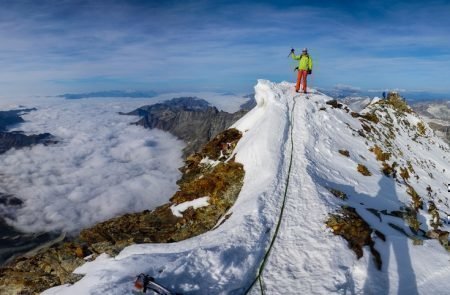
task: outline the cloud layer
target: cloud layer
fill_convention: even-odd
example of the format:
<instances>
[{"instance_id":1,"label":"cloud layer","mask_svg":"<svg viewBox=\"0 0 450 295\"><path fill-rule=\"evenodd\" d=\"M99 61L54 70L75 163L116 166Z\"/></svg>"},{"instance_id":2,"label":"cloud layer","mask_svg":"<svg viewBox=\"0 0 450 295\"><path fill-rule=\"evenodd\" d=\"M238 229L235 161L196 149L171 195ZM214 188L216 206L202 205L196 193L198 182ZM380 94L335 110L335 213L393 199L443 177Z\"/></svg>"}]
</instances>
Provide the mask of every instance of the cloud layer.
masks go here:
<instances>
[{"instance_id":1,"label":"cloud layer","mask_svg":"<svg viewBox=\"0 0 450 295\"><path fill-rule=\"evenodd\" d=\"M128 124L137 117L121 116L116 112L128 111L145 104L149 104L149 100L99 99L67 100L48 98L30 105L39 109L23 117L27 122L20 126L20 130L24 130L28 133L50 132L62 141L53 147L40 145L20 150L12 150L0 156L0 190L16 195L24 201L24 208L9 213L15 217L8 221L24 230L32 232L40 231L61 230L72 232L123 213L151 209L167 201L178 188L175 183L179 176L178 167L182 166L181 153L183 143L169 134L156 130L150 130Z\"/></svg>"}]
</instances>

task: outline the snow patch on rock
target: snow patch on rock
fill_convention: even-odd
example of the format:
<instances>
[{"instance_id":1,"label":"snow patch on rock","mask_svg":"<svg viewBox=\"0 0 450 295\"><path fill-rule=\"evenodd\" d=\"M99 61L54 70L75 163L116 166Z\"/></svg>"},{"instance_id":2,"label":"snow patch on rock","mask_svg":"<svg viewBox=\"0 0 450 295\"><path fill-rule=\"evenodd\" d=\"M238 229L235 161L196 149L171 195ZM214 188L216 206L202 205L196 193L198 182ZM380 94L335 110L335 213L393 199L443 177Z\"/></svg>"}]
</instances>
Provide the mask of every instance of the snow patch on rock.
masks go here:
<instances>
[{"instance_id":1,"label":"snow patch on rock","mask_svg":"<svg viewBox=\"0 0 450 295\"><path fill-rule=\"evenodd\" d=\"M196 209L210 205L209 204L209 198L210 197L206 196L194 200L181 203L177 205L173 205L170 207L173 214L175 216L182 218L183 214L182 213L191 207L194 209Z\"/></svg>"}]
</instances>

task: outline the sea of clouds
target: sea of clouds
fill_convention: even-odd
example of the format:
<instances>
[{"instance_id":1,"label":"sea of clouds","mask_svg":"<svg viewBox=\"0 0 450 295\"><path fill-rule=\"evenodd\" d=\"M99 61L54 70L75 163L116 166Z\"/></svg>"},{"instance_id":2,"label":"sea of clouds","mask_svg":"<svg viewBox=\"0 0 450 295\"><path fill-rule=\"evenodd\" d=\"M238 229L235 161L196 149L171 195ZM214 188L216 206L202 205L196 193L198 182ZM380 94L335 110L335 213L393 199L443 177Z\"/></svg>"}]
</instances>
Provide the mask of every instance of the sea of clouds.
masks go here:
<instances>
[{"instance_id":1,"label":"sea of clouds","mask_svg":"<svg viewBox=\"0 0 450 295\"><path fill-rule=\"evenodd\" d=\"M13 194L25 202L22 208L0 213L7 217L9 223L27 232L56 231L76 232L83 228L124 213L141 211L145 209L152 209L166 202L177 189L176 181L180 175L178 168L182 165L181 150L185 144L166 132L146 129L128 124L139 118L131 116L120 116L117 112L128 112L138 107L153 103L153 99L95 98L76 100L66 100L59 98L37 98L30 100L0 102L0 109L5 110L13 108L20 104L26 107L34 107L38 109L23 116L26 122L14 128L28 134L48 132L56 136L59 144L48 146L38 145L34 147L8 151L0 156L0 192Z\"/></svg>"}]
</instances>

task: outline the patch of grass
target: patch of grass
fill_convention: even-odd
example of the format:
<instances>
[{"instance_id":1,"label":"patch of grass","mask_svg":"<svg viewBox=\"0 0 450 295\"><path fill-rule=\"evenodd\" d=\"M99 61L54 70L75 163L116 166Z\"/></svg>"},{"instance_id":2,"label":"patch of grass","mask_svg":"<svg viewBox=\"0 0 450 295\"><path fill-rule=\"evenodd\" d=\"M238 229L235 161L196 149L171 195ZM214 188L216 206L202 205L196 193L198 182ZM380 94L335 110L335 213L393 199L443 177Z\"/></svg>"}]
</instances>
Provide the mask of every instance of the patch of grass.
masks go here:
<instances>
[{"instance_id":1,"label":"patch of grass","mask_svg":"<svg viewBox=\"0 0 450 295\"><path fill-rule=\"evenodd\" d=\"M408 160L407 163L407 167L410 173L412 174L416 174L411 162L411 161Z\"/></svg>"},{"instance_id":2,"label":"patch of grass","mask_svg":"<svg viewBox=\"0 0 450 295\"><path fill-rule=\"evenodd\" d=\"M377 116L374 112L370 112L372 113L368 113L361 115L361 117L376 124L377 123L379 122L379 118Z\"/></svg>"},{"instance_id":3,"label":"patch of grass","mask_svg":"<svg viewBox=\"0 0 450 295\"><path fill-rule=\"evenodd\" d=\"M376 159L379 161L383 161L381 162L387 161L390 159L391 153L382 152L384 151L377 145L376 145L368 150L372 152L376 155Z\"/></svg>"},{"instance_id":4,"label":"patch of grass","mask_svg":"<svg viewBox=\"0 0 450 295\"><path fill-rule=\"evenodd\" d=\"M371 176L372 174L365 165L361 164L358 164L357 169L357 171L361 173L362 175L367 176Z\"/></svg>"},{"instance_id":5,"label":"patch of grass","mask_svg":"<svg viewBox=\"0 0 450 295\"><path fill-rule=\"evenodd\" d=\"M425 126L423 122L418 122L416 128L417 126L417 132L419 136L425 136L426 132L426 130Z\"/></svg>"},{"instance_id":6,"label":"patch of grass","mask_svg":"<svg viewBox=\"0 0 450 295\"><path fill-rule=\"evenodd\" d=\"M400 175L405 182L407 182L410 176L408 172L408 169L406 168L400 167Z\"/></svg>"},{"instance_id":7,"label":"patch of grass","mask_svg":"<svg viewBox=\"0 0 450 295\"><path fill-rule=\"evenodd\" d=\"M410 210L412 209L408 210L407 210L404 216L404 218L411 230L416 234L420 228L420 224L421 225L417 218L417 212L414 210Z\"/></svg>"},{"instance_id":8,"label":"patch of grass","mask_svg":"<svg viewBox=\"0 0 450 295\"><path fill-rule=\"evenodd\" d=\"M380 104L386 104L392 106L392 108L396 110L401 113L404 112L408 113L412 113L412 111L403 99L399 94L394 92L389 92L391 93L388 93L387 99L379 101Z\"/></svg>"},{"instance_id":9,"label":"patch of grass","mask_svg":"<svg viewBox=\"0 0 450 295\"><path fill-rule=\"evenodd\" d=\"M411 196L412 200L412 206L417 212L419 209L423 209L423 203L421 198L415 190L411 185L408 185L407 189L407 193Z\"/></svg>"}]
</instances>

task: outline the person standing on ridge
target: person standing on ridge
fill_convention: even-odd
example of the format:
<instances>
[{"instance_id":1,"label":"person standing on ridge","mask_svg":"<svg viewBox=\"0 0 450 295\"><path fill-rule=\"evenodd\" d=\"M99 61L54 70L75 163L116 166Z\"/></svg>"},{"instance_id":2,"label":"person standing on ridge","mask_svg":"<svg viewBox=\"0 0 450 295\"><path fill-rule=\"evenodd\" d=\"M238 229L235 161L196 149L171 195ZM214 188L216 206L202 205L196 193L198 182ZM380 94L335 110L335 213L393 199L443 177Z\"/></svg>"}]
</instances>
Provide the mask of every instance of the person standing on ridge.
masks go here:
<instances>
[{"instance_id":1,"label":"person standing on ridge","mask_svg":"<svg viewBox=\"0 0 450 295\"><path fill-rule=\"evenodd\" d=\"M303 93L307 93L307 75L312 73L312 58L309 56L307 48L303 48L301 55L295 55L294 51L296 50L292 49L291 50L291 55L294 60L299 60L299 63L297 68L298 72L297 81L295 90L299 93L300 88L300 84L302 84L302 89Z\"/></svg>"}]
</instances>

